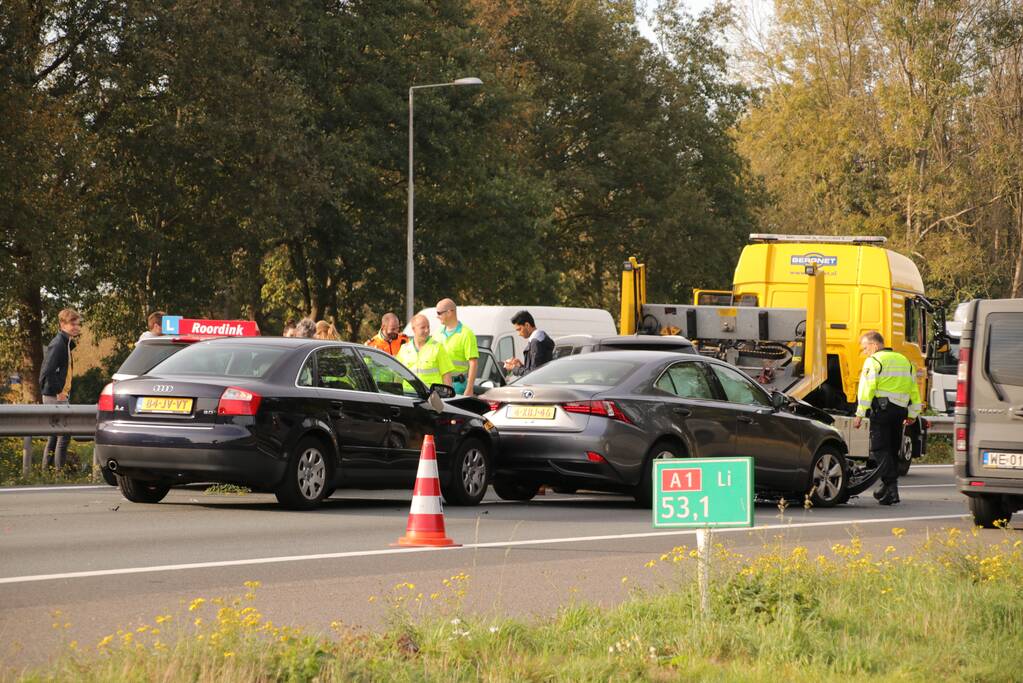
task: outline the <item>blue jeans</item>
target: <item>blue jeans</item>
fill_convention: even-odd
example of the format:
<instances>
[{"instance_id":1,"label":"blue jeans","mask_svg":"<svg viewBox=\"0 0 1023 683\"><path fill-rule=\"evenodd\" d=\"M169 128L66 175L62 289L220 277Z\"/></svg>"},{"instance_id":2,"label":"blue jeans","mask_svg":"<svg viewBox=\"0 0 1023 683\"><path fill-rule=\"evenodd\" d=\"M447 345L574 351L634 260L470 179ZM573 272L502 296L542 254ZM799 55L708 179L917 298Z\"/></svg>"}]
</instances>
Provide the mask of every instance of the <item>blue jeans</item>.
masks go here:
<instances>
[{"instance_id":1,"label":"blue jeans","mask_svg":"<svg viewBox=\"0 0 1023 683\"><path fill-rule=\"evenodd\" d=\"M44 450L42 466L44 470L50 466L52 461L54 467L59 470L65 466L69 436L50 436ZM56 396L48 396L44 395L41 402L45 405L64 405L68 404L68 400L58 400Z\"/></svg>"}]
</instances>

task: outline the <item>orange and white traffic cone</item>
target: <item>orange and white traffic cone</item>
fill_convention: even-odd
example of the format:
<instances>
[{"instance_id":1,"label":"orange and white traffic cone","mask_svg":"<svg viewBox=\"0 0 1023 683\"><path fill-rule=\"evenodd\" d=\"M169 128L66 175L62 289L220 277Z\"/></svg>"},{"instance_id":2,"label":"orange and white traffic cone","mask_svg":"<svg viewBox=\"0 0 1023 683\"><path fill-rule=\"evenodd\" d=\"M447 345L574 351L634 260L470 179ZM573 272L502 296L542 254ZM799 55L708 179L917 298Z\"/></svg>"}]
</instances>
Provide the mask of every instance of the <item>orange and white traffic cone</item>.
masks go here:
<instances>
[{"instance_id":1,"label":"orange and white traffic cone","mask_svg":"<svg viewBox=\"0 0 1023 683\"><path fill-rule=\"evenodd\" d=\"M432 435L426 435L424 438L407 526L406 534L393 545L407 546L456 547L461 546L446 536L441 499L441 494L434 439Z\"/></svg>"}]
</instances>

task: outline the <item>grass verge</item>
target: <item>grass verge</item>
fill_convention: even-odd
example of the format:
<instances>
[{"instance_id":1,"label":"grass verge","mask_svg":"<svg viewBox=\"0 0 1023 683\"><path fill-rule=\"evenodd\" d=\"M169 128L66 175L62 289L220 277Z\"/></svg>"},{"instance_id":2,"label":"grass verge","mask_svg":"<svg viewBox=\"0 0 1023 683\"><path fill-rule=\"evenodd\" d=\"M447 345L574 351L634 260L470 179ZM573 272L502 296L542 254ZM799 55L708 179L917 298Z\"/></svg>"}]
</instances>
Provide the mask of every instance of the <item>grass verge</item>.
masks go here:
<instances>
[{"instance_id":1,"label":"grass verge","mask_svg":"<svg viewBox=\"0 0 1023 683\"><path fill-rule=\"evenodd\" d=\"M70 440L68 444L68 459L65 468L59 472L52 467L42 468L43 453L47 439L32 439L32 467L28 477L23 476L23 438L0 438L0 486L12 486L89 483L94 481L91 470L94 446L94 442Z\"/></svg>"},{"instance_id":2,"label":"grass verge","mask_svg":"<svg viewBox=\"0 0 1023 683\"><path fill-rule=\"evenodd\" d=\"M152 623L119 630L86 649L73 641L64 657L51 668L25 673L24 681L119 681L661 681L694 680L744 681L913 680L1017 681L1023 660L1023 540L1009 531L997 540L952 528L905 553L896 549L904 529L892 529L891 546L871 555L856 538L813 557L804 547L784 547L782 539L756 556L742 557L717 544L709 614L701 614L699 594L690 578L695 553L684 545L648 562L644 571L660 572L665 589L639 594L614 610L574 606L541 623L471 618L459 613L469 576L459 573L432 591L404 582L379 599L390 609L389 628L366 634L335 621L328 636L272 624L256 608L257 582L246 583L246 594L231 598L197 598L177 615L158 615ZM58 613L54 628L68 628Z\"/></svg>"}]
</instances>

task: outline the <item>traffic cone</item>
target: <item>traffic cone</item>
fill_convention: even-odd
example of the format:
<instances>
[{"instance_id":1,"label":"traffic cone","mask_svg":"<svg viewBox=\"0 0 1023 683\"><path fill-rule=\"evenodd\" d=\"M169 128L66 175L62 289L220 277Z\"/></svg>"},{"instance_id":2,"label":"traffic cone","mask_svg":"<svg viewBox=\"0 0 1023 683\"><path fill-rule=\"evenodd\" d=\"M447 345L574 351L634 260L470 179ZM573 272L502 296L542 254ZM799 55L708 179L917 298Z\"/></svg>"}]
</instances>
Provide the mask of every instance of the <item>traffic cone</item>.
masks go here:
<instances>
[{"instance_id":1,"label":"traffic cone","mask_svg":"<svg viewBox=\"0 0 1023 683\"><path fill-rule=\"evenodd\" d=\"M441 495L434 440L432 435L425 435L419 461L417 476L414 487L412 502L405 535L392 545L397 546L456 547L461 546L446 536L441 499Z\"/></svg>"}]
</instances>

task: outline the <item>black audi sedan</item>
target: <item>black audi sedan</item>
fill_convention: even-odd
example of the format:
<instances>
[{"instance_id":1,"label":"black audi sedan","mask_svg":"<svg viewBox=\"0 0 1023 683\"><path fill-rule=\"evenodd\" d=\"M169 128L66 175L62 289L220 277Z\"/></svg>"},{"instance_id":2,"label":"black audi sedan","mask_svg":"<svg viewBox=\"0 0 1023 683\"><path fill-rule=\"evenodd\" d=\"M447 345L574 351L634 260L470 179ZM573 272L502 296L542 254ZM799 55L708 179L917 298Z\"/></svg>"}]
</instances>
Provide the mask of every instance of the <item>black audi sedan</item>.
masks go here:
<instances>
[{"instance_id":1,"label":"black audi sedan","mask_svg":"<svg viewBox=\"0 0 1023 683\"><path fill-rule=\"evenodd\" d=\"M760 494L809 496L813 504L824 507L843 503L849 496L846 442L825 413L780 394L770 394L734 366L714 359L668 351L611 351L568 356L554 360L506 387L490 390L483 395L492 409L487 415L500 431L503 454L493 482L496 494L510 500L529 500L541 483L565 492L580 488L633 494L639 503L650 506L652 460L663 458L753 456L755 487Z\"/></svg>"},{"instance_id":2,"label":"black audi sedan","mask_svg":"<svg viewBox=\"0 0 1023 683\"><path fill-rule=\"evenodd\" d=\"M96 451L100 464L115 474L123 495L132 502L155 503L163 499L171 486L199 482L227 483L275 493L280 503L294 509L312 509L337 488L413 488L424 435L434 435L442 494L451 505L477 505L487 490L498 442L494 425L480 415L486 405L474 398L453 399L453 389L440 384L428 387L393 357L364 345L306 339L264 338L227 338L195 343L162 361L144 376L106 385L98 403ZM474 412L452 404L459 402L484 406Z\"/></svg>"}]
</instances>

